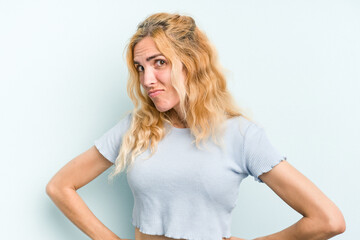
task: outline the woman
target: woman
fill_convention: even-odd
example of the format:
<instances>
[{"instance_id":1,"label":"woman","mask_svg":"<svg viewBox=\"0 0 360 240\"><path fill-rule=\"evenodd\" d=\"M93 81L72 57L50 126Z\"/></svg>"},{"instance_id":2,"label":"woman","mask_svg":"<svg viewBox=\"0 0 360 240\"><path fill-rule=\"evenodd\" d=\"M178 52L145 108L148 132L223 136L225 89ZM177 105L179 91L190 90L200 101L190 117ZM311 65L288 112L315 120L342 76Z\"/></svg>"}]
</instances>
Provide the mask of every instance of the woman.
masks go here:
<instances>
[{"instance_id":1,"label":"woman","mask_svg":"<svg viewBox=\"0 0 360 240\"><path fill-rule=\"evenodd\" d=\"M327 239L345 231L345 222L341 212L315 185L286 161L286 157L282 156L270 143L264 129L253 121L236 105L226 86L226 82L218 64L215 52L205 35L199 29L191 17L176 14L158 13L149 17L139 25L127 48L127 62L130 75L128 83L128 93L135 106L134 110L100 138L95 141L95 145L66 164L49 182L46 189L47 193L64 214L78 227L92 239L121 239L100 222L92 213L75 191L88 183L115 163L114 171L110 175L111 179L127 168L128 183L134 195L133 224L135 228L135 240L187 239L198 240L243 239L230 234L230 215L236 201L240 182L250 174L255 180L265 183L290 206L304 216L297 223L279 232L255 239Z\"/></svg>"}]
</instances>

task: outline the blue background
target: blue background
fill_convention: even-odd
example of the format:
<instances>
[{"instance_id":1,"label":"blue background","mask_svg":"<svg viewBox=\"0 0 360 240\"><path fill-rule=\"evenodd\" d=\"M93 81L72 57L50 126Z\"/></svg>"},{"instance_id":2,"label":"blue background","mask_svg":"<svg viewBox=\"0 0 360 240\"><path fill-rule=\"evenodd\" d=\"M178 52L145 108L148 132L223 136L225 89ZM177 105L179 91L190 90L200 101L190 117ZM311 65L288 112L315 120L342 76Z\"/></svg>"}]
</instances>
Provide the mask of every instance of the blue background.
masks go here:
<instances>
[{"instance_id":1,"label":"blue background","mask_svg":"<svg viewBox=\"0 0 360 240\"><path fill-rule=\"evenodd\" d=\"M1 153L0 184L1 189L0 208L1 239L35 239L40 240L89 239L62 214L45 193L45 186L52 176L69 161L92 146L94 141L114 125L133 106L126 92L127 71L123 51L128 40L135 31L137 24L150 14L163 11L191 15L217 48L220 60L226 71L229 88L240 105L253 113L254 118L264 126L273 145L284 154L289 162L318 186L343 212L347 225L347 231L333 239L356 239L360 234L360 199L358 187L360 116L360 5L359 1L341 0L284 1L279 0L235 1L184 0L180 1L93 1L10 1L0 0L0 110ZM232 235L244 238L253 238L277 232L299 220L302 216L287 205L266 185L255 182L251 176L242 182L238 201L232 216ZM133 197L123 174L112 185L107 182L109 170L78 191L88 206L103 223L122 238L134 238L134 228L131 224Z\"/></svg>"}]
</instances>

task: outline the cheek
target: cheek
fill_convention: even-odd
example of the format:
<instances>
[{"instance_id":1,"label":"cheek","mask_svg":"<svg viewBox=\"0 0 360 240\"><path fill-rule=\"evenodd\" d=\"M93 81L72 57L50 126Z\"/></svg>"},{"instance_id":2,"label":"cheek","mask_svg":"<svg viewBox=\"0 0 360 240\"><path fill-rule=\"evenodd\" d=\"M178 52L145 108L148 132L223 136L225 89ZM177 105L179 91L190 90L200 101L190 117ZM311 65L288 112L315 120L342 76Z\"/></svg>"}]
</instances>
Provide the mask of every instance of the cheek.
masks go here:
<instances>
[{"instance_id":1,"label":"cheek","mask_svg":"<svg viewBox=\"0 0 360 240\"><path fill-rule=\"evenodd\" d=\"M156 78L164 84L167 85L171 85L171 71L160 71L156 73Z\"/></svg>"}]
</instances>

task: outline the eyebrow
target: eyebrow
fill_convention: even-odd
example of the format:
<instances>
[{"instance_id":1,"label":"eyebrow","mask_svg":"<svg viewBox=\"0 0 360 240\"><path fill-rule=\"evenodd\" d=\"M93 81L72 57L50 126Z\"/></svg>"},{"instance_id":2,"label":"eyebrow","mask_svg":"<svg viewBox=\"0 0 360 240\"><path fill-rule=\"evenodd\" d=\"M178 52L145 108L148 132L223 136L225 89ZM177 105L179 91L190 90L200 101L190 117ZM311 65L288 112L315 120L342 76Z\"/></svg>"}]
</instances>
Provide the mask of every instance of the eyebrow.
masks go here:
<instances>
[{"instance_id":1,"label":"eyebrow","mask_svg":"<svg viewBox=\"0 0 360 240\"><path fill-rule=\"evenodd\" d=\"M159 56L163 56L163 54L159 53L161 54L158 54L151 56L147 58L146 57L146 61L150 61L150 60ZM134 64L139 64L139 62L135 61L134 60Z\"/></svg>"}]
</instances>

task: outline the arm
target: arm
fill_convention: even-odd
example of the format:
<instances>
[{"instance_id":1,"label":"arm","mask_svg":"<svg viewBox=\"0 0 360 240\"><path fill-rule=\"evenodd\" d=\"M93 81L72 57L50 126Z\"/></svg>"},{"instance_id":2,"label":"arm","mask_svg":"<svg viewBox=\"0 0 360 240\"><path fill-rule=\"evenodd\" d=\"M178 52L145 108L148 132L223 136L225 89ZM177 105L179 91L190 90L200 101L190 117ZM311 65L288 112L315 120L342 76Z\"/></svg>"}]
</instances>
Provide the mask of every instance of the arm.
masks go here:
<instances>
[{"instance_id":1,"label":"arm","mask_svg":"<svg viewBox=\"0 0 360 240\"><path fill-rule=\"evenodd\" d=\"M81 230L92 239L97 240L120 240L120 238L113 233L104 225L99 220L90 210L85 203L77 193L76 190L87 184L111 166L113 164L103 156L102 156L95 146L92 147L69 162L52 177L46 187L46 192L59 209Z\"/></svg>"},{"instance_id":2,"label":"arm","mask_svg":"<svg viewBox=\"0 0 360 240\"><path fill-rule=\"evenodd\" d=\"M341 212L335 204L329 199L308 179L293 167L286 161L282 161L270 171L259 176L261 180L265 183L282 199L290 206L304 216L299 221L287 228L279 232L267 236L256 238L255 240L309 240L322 240L328 239L336 235L344 232L346 227L344 218Z\"/></svg>"}]
</instances>

